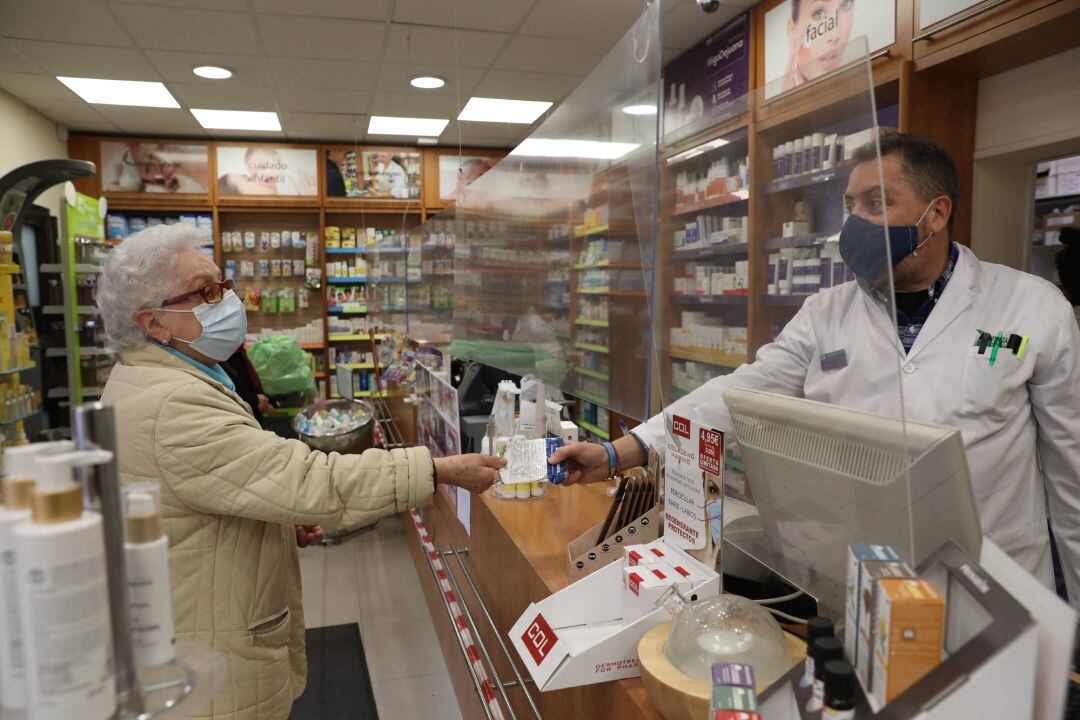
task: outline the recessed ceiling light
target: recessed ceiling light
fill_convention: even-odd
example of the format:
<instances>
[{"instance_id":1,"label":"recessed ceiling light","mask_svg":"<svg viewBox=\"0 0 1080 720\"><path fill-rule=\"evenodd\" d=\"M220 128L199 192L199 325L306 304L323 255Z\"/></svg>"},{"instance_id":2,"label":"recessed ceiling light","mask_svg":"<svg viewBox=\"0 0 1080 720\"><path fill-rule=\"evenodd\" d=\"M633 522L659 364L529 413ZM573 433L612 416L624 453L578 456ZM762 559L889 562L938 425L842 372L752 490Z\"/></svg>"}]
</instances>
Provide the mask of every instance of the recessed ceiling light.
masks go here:
<instances>
[{"instance_id":1,"label":"recessed ceiling light","mask_svg":"<svg viewBox=\"0 0 1080 720\"><path fill-rule=\"evenodd\" d=\"M638 148L640 144L568 139L529 138L525 140L509 153L513 155L539 157L617 160Z\"/></svg>"},{"instance_id":2,"label":"recessed ceiling light","mask_svg":"<svg viewBox=\"0 0 1080 720\"><path fill-rule=\"evenodd\" d=\"M471 97L459 115L457 120L466 121L516 123L521 124L531 124L551 107L553 103L545 101L526 101L489 98Z\"/></svg>"},{"instance_id":3,"label":"recessed ceiling light","mask_svg":"<svg viewBox=\"0 0 1080 720\"><path fill-rule=\"evenodd\" d=\"M418 145L436 145L438 142L438 138L432 137L420 137L416 140Z\"/></svg>"},{"instance_id":4,"label":"recessed ceiling light","mask_svg":"<svg viewBox=\"0 0 1080 720\"><path fill-rule=\"evenodd\" d=\"M414 118L406 117L378 116L370 116L368 134L383 135L438 137L449 123L449 119Z\"/></svg>"},{"instance_id":5,"label":"recessed ceiling light","mask_svg":"<svg viewBox=\"0 0 1080 720\"><path fill-rule=\"evenodd\" d=\"M622 110L625 114L637 116L657 115L657 109L655 105L647 104L636 104L624 107Z\"/></svg>"},{"instance_id":6,"label":"recessed ceiling light","mask_svg":"<svg viewBox=\"0 0 1080 720\"><path fill-rule=\"evenodd\" d=\"M57 79L88 103L98 104L166 108L180 108L179 104L162 82L115 80L57 76Z\"/></svg>"},{"instance_id":7,"label":"recessed ceiling light","mask_svg":"<svg viewBox=\"0 0 1080 720\"><path fill-rule=\"evenodd\" d=\"M410 84L414 87L422 89L435 89L443 87L446 84L444 79L434 76L418 76L410 79Z\"/></svg>"},{"instance_id":8,"label":"recessed ceiling light","mask_svg":"<svg viewBox=\"0 0 1080 720\"><path fill-rule=\"evenodd\" d=\"M227 79L233 76L233 71L225 67L210 65L203 65L193 68L193 73L197 76L208 79Z\"/></svg>"},{"instance_id":9,"label":"recessed ceiling light","mask_svg":"<svg viewBox=\"0 0 1080 720\"><path fill-rule=\"evenodd\" d=\"M276 112L205 109L190 109L193 115L203 128L208 129L264 131L273 132L281 131L281 125Z\"/></svg>"}]
</instances>

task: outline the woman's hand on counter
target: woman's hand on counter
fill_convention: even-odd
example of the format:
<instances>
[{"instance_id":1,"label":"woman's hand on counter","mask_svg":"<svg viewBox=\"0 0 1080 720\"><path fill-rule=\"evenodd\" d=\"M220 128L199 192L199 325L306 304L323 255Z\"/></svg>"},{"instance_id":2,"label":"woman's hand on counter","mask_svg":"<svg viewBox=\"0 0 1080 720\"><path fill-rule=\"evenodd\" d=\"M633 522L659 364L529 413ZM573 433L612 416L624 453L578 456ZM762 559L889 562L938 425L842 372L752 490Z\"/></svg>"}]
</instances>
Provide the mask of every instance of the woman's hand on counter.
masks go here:
<instances>
[{"instance_id":1,"label":"woman's hand on counter","mask_svg":"<svg viewBox=\"0 0 1080 720\"><path fill-rule=\"evenodd\" d=\"M506 466L506 461L501 458L476 454L467 454L433 459L435 474L438 483L461 487L472 493L481 493L487 490L496 479L498 470Z\"/></svg>"},{"instance_id":2,"label":"woman's hand on counter","mask_svg":"<svg viewBox=\"0 0 1080 720\"><path fill-rule=\"evenodd\" d=\"M603 446L591 443L570 443L557 449L549 459L550 465L565 461L567 465L567 478L563 484L587 483L605 481L610 475L610 469L609 456Z\"/></svg>"}]
</instances>

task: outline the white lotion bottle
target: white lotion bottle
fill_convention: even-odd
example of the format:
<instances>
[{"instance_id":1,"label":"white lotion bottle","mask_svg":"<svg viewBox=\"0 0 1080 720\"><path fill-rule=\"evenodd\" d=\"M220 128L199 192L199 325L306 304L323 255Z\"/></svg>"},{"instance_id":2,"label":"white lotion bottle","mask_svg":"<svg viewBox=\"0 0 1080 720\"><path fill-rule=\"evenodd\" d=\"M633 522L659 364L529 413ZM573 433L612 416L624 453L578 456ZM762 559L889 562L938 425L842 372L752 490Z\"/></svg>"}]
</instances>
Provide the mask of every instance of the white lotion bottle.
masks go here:
<instances>
[{"instance_id":1,"label":"white lotion bottle","mask_svg":"<svg viewBox=\"0 0 1080 720\"><path fill-rule=\"evenodd\" d=\"M6 475L3 485L4 493L4 504L0 509L0 639L0 706L8 710L19 710L26 706L26 686L22 623L18 607L17 578L17 554L15 546L14 530L17 525L30 520L35 482L34 459L38 454L70 451L74 449L73 442L59 442L30 444L7 448L3 453Z\"/></svg>"},{"instance_id":2,"label":"white lotion bottle","mask_svg":"<svg viewBox=\"0 0 1080 720\"><path fill-rule=\"evenodd\" d=\"M117 704L102 516L83 509L82 489L75 478L76 467L111 462L112 452L95 450L47 455L37 458L37 486L34 493L31 520L15 527L20 607L24 630L29 720L107 720L116 714Z\"/></svg>"},{"instance_id":3,"label":"white lotion bottle","mask_svg":"<svg viewBox=\"0 0 1080 720\"><path fill-rule=\"evenodd\" d=\"M151 482L124 486L125 538L125 553L132 641L136 665L140 667L158 666L175 660L174 634L168 553L168 541L162 530L160 488Z\"/></svg>"}]
</instances>

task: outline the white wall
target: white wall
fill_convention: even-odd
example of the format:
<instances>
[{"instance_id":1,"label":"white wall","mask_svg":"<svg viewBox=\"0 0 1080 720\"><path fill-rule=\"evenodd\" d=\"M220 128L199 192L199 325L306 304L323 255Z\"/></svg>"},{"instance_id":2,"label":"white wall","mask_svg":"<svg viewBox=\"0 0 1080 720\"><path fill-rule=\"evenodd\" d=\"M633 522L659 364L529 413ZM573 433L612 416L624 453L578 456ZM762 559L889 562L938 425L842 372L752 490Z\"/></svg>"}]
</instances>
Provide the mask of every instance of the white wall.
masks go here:
<instances>
[{"instance_id":1,"label":"white wall","mask_svg":"<svg viewBox=\"0 0 1080 720\"><path fill-rule=\"evenodd\" d=\"M1080 46L1054 56L981 80L978 87L974 165L972 249L983 259L1026 270L1031 238L1034 164L1041 160L1075 152L1080 145L1080 84L1076 77L1076 68L1080 67Z\"/></svg>"},{"instance_id":2,"label":"white wall","mask_svg":"<svg viewBox=\"0 0 1080 720\"><path fill-rule=\"evenodd\" d=\"M54 121L44 116L4 91L0 89L0 176L21 165L40 160L67 158L67 145L57 139ZM61 190L58 185L39 196L36 203L48 208L53 215L58 214Z\"/></svg>"}]
</instances>

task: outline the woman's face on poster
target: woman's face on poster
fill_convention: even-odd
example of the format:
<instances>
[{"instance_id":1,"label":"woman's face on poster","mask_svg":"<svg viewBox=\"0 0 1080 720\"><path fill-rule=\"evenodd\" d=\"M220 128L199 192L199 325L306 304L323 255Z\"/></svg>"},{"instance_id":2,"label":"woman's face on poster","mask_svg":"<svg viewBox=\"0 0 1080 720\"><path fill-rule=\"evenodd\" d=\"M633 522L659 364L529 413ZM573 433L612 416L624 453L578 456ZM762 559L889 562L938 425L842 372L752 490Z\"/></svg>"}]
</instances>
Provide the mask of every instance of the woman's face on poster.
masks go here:
<instances>
[{"instance_id":1,"label":"woman's face on poster","mask_svg":"<svg viewBox=\"0 0 1080 720\"><path fill-rule=\"evenodd\" d=\"M809 78L819 76L836 68L840 65L842 48L850 40L854 19L854 0L790 0L797 5L797 11L788 23L790 51L797 54L799 67L811 69L803 74Z\"/></svg>"}]
</instances>

